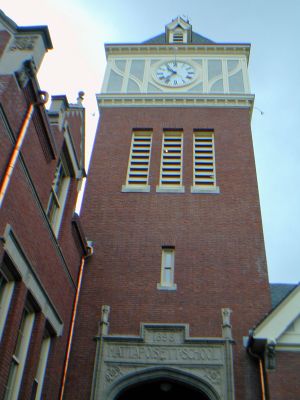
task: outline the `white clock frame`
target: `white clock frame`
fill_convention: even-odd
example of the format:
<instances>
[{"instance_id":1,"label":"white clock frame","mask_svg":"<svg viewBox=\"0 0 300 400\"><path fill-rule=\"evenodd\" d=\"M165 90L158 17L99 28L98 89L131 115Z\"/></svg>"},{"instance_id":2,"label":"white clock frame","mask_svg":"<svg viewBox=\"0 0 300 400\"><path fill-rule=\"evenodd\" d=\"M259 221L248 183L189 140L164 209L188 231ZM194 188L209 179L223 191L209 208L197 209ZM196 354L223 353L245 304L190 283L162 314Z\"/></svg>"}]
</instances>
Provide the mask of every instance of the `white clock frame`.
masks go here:
<instances>
[{"instance_id":1,"label":"white clock frame","mask_svg":"<svg viewBox=\"0 0 300 400\"><path fill-rule=\"evenodd\" d=\"M170 59L166 59L157 63L152 66L152 77L155 83L166 88L168 88L175 89L185 87L194 84L199 75L198 66L197 66L193 63L190 62L190 60L188 61L181 59L172 60ZM179 64L179 63L187 65L191 67L193 71L194 75L192 79L189 81L179 84L174 85L166 83L161 80L157 77L157 71L163 66L171 63L175 63L175 62Z\"/></svg>"}]
</instances>

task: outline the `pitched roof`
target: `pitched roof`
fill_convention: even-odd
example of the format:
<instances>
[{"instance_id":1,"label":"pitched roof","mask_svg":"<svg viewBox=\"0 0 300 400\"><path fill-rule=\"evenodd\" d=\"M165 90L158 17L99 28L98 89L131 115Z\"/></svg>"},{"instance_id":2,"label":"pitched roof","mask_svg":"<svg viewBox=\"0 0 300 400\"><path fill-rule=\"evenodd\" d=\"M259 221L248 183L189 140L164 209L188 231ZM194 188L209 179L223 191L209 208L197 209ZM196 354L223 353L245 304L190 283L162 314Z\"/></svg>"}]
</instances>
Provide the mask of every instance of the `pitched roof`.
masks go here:
<instances>
[{"instance_id":1,"label":"pitched roof","mask_svg":"<svg viewBox=\"0 0 300 400\"><path fill-rule=\"evenodd\" d=\"M299 321L300 299L300 284L296 285L290 284L272 284L270 285L273 303L274 305L276 300L280 302L257 324L252 333L252 339L258 342L268 340L268 341L277 342L278 346L285 345L291 347L295 346L300 349L300 342L297 340L285 341L286 337L282 342L280 338L285 334L289 334L289 328L295 321Z\"/></svg>"},{"instance_id":2,"label":"pitched roof","mask_svg":"<svg viewBox=\"0 0 300 400\"><path fill-rule=\"evenodd\" d=\"M192 31L192 37L191 44L210 44L214 43L213 41L197 33ZM143 42L141 43L146 44L166 44L166 34L164 33L162 33L158 35Z\"/></svg>"},{"instance_id":3,"label":"pitched roof","mask_svg":"<svg viewBox=\"0 0 300 400\"><path fill-rule=\"evenodd\" d=\"M270 284L271 299L272 305L272 309L274 309L297 285L295 284L290 284L278 283L276 284Z\"/></svg>"}]
</instances>

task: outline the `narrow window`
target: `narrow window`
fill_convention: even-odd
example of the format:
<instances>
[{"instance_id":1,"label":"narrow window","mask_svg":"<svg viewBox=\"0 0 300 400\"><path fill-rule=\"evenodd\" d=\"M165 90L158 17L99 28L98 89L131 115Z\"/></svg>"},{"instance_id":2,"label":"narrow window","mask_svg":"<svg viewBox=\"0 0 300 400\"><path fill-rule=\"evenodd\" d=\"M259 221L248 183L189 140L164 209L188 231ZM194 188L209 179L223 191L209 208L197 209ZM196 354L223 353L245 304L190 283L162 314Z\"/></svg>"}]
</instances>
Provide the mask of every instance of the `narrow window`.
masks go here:
<instances>
[{"instance_id":1,"label":"narrow window","mask_svg":"<svg viewBox=\"0 0 300 400\"><path fill-rule=\"evenodd\" d=\"M59 230L67 197L68 190L70 182L70 174L66 160L64 154L62 154L56 169L54 179L52 186L49 200L47 210L47 215L57 237Z\"/></svg>"},{"instance_id":2,"label":"narrow window","mask_svg":"<svg viewBox=\"0 0 300 400\"><path fill-rule=\"evenodd\" d=\"M216 190L215 156L214 151L214 136L213 132L207 131L194 131L194 141L193 145L194 153L194 166L193 187L194 191L205 191Z\"/></svg>"},{"instance_id":3,"label":"narrow window","mask_svg":"<svg viewBox=\"0 0 300 400\"><path fill-rule=\"evenodd\" d=\"M45 333L42 341L40 355L36 373L34 380L32 391L31 399L34 400L40 400L42 397L42 392L44 380L47 364L48 357L50 349L51 339L50 335L48 331L49 330L45 330Z\"/></svg>"},{"instance_id":4,"label":"narrow window","mask_svg":"<svg viewBox=\"0 0 300 400\"><path fill-rule=\"evenodd\" d=\"M128 165L126 184L123 188L126 192L126 188L133 191L136 189L139 191L139 189L146 191L150 189L148 185L149 171L151 153L152 133L147 131L143 132L134 132L132 136L130 155Z\"/></svg>"},{"instance_id":5,"label":"narrow window","mask_svg":"<svg viewBox=\"0 0 300 400\"><path fill-rule=\"evenodd\" d=\"M0 270L0 342L3 335L5 325L9 310L14 288L15 282L12 275L11 275L5 262L2 263Z\"/></svg>"},{"instance_id":6,"label":"narrow window","mask_svg":"<svg viewBox=\"0 0 300 400\"><path fill-rule=\"evenodd\" d=\"M4 400L8 400L17 399L19 395L25 364L30 342L34 321L35 314L28 305L23 312L19 329L17 338L17 342L12 361L9 373L8 381L5 394Z\"/></svg>"},{"instance_id":7,"label":"narrow window","mask_svg":"<svg viewBox=\"0 0 300 400\"><path fill-rule=\"evenodd\" d=\"M182 132L172 132L168 131L164 132L162 148L161 164L160 179L160 188L164 189L177 189L182 187L182 151L183 139Z\"/></svg>"},{"instance_id":8,"label":"narrow window","mask_svg":"<svg viewBox=\"0 0 300 400\"><path fill-rule=\"evenodd\" d=\"M174 276L175 254L175 248L173 247L163 247L162 249L161 270L161 280L159 285L158 283L158 289L161 289L174 290L178 287L174 283Z\"/></svg>"}]
</instances>

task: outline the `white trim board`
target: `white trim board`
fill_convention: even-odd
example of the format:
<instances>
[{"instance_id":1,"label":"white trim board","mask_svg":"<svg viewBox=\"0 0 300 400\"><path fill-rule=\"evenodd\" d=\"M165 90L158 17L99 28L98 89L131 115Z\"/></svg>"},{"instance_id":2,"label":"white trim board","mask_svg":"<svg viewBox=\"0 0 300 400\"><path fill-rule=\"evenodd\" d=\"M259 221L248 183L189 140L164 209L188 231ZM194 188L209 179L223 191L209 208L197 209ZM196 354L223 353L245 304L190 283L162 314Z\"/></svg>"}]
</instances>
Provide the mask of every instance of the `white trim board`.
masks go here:
<instances>
[{"instance_id":1,"label":"white trim board","mask_svg":"<svg viewBox=\"0 0 300 400\"><path fill-rule=\"evenodd\" d=\"M295 289L291 291L289 295L255 328L253 335L254 340L260 339L264 339L269 342L280 343L284 338L289 331L292 324L299 320L300 314L300 284ZM293 343L296 345L300 345L300 343ZM282 336L282 340L280 339Z\"/></svg>"},{"instance_id":2,"label":"white trim board","mask_svg":"<svg viewBox=\"0 0 300 400\"><path fill-rule=\"evenodd\" d=\"M63 331L63 323L54 305L29 261L25 255L15 235L11 226L7 224L4 234L4 249L7 254L14 264L22 278L22 280L39 305L43 314L56 332L57 336L61 336Z\"/></svg>"}]
</instances>

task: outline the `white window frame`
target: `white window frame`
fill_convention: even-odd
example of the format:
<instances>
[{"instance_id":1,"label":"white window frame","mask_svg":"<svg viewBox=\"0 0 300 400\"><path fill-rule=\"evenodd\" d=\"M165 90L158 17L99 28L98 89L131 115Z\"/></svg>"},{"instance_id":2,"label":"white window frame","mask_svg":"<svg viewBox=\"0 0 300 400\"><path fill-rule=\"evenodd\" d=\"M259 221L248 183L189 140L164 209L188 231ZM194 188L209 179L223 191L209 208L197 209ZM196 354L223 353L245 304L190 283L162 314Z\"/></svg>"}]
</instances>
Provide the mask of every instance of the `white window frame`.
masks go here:
<instances>
[{"instance_id":1,"label":"white window frame","mask_svg":"<svg viewBox=\"0 0 300 400\"><path fill-rule=\"evenodd\" d=\"M191 193L218 193L220 192L219 188L216 184L216 167L215 156L214 133L213 131L195 130L193 133L193 185L191 188Z\"/></svg>"},{"instance_id":2,"label":"white window frame","mask_svg":"<svg viewBox=\"0 0 300 400\"><path fill-rule=\"evenodd\" d=\"M41 399L44 381L47 365L48 358L50 350L51 341L51 337L47 331L46 332L42 341L39 360L38 363L36 374L34 379L34 383L36 390L35 396L34 398L35 400L39 400Z\"/></svg>"},{"instance_id":3,"label":"white window frame","mask_svg":"<svg viewBox=\"0 0 300 400\"><path fill-rule=\"evenodd\" d=\"M14 271L11 271L12 276L16 276L15 280L21 279L27 289L33 296L36 300L41 311L53 329L56 336L61 336L63 332L63 322L51 299L35 273L33 267L26 256L22 247L11 226L7 224L4 234L4 251L13 264Z\"/></svg>"},{"instance_id":4,"label":"white window frame","mask_svg":"<svg viewBox=\"0 0 300 400\"><path fill-rule=\"evenodd\" d=\"M67 163L65 155L62 153L56 168L54 180L52 186L49 200L47 208L47 214L55 235L57 237L59 232L62 221L64 210L66 203L69 188L70 184L70 172Z\"/></svg>"},{"instance_id":5,"label":"white window frame","mask_svg":"<svg viewBox=\"0 0 300 400\"><path fill-rule=\"evenodd\" d=\"M15 282L10 273L6 271L7 269L5 265L5 261L4 260L0 272L0 327L0 343L3 336L5 326L9 311L12 298L15 285Z\"/></svg>"},{"instance_id":6,"label":"white window frame","mask_svg":"<svg viewBox=\"0 0 300 400\"><path fill-rule=\"evenodd\" d=\"M150 166L152 143L152 131L144 131L134 131L132 135L131 145L129 158L127 171L126 184L122 186L122 192L150 192L150 187L148 183Z\"/></svg>"},{"instance_id":7,"label":"white window frame","mask_svg":"<svg viewBox=\"0 0 300 400\"><path fill-rule=\"evenodd\" d=\"M178 286L174 283L175 267L175 248L173 247L163 247L162 249L161 264L161 277L160 282L161 283L157 284L157 288L161 290L176 290Z\"/></svg>"},{"instance_id":8,"label":"white window frame","mask_svg":"<svg viewBox=\"0 0 300 400\"><path fill-rule=\"evenodd\" d=\"M34 323L35 315L30 306L27 305L24 309L20 323L18 334L16 347L13 355L7 384L5 393L4 400L17 400L19 396L20 390L28 352Z\"/></svg>"},{"instance_id":9,"label":"white window frame","mask_svg":"<svg viewBox=\"0 0 300 400\"><path fill-rule=\"evenodd\" d=\"M182 184L183 156L183 131L175 131L167 130L163 132L162 145L161 155L160 174L160 179L159 184L156 189L157 192L175 192L184 193L184 187Z\"/></svg>"}]
</instances>

